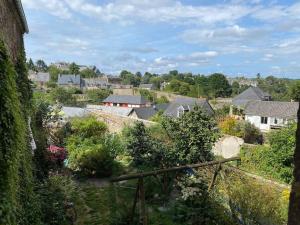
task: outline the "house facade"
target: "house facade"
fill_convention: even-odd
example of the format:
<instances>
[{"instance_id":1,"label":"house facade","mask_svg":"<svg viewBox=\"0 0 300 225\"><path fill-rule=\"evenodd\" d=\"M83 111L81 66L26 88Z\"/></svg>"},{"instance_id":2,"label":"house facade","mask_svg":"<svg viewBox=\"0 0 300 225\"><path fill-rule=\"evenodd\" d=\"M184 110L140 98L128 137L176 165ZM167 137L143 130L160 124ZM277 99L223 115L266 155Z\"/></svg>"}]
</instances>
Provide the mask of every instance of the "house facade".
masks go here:
<instances>
[{"instance_id":1,"label":"house facade","mask_svg":"<svg viewBox=\"0 0 300 225\"><path fill-rule=\"evenodd\" d=\"M50 81L50 74L45 72L40 72L30 71L28 76L31 81L35 83L39 86L43 86L48 82Z\"/></svg>"},{"instance_id":2,"label":"house facade","mask_svg":"<svg viewBox=\"0 0 300 225\"><path fill-rule=\"evenodd\" d=\"M297 112L299 107L299 103L295 102L288 102L266 101L251 101L246 105L245 110L245 120L249 122L254 125L262 131L265 132L269 131L273 129L278 129L283 127L292 121L297 121Z\"/></svg>"},{"instance_id":3,"label":"house facade","mask_svg":"<svg viewBox=\"0 0 300 225\"><path fill-rule=\"evenodd\" d=\"M154 85L152 84L140 84L139 87L141 89L149 90L153 90L154 89Z\"/></svg>"},{"instance_id":4,"label":"house facade","mask_svg":"<svg viewBox=\"0 0 300 225\"><path fill-rule=\"evenodd\" d=\"M82 82L81 77L80 75L71 75L59 74L58 76L58 80L57 82L58 86L64 87L67 88L73 87L75 88L79 88L79 90L82 86Z\"/></svg>"},{"instance_id":5,"label":"house facade","mask_svg":"<svg viewBox=\"0 0 300 225\"><path fill-rule=\"evenodd\" d=\"M89 90L92 89L99 89L97 88L103 89L107 89L111 87L111 83L110 85L105 78L100 77L98 78L83 78L82 81L82 87Z\"/></svg>"},{"instance_id":6,"label":"house facade","mask_svg":"<svg viewBox=\"0 0 300 225\"><path fill-rule=\"evenodd\" d=\"M125 107L133 108L137 108L149 106L149 104L143 96L124 95L111 95L104 99L102 103L106 106Z\"/></svg>"},{"instance_id":7,"label":"house facade","mask_svg":"<svg viewBox=\"0 0 300 225\"><path fill-rule=\"evenodd\" d=\"M0 38L5 44L7 48L9 54L12 60L16 62L18 55L23 52L24 46L23 37L25 33L28 33L28 28L25 15L23 10L22 5L20 0L0 0Z\"/></svg>"}]
</instances>

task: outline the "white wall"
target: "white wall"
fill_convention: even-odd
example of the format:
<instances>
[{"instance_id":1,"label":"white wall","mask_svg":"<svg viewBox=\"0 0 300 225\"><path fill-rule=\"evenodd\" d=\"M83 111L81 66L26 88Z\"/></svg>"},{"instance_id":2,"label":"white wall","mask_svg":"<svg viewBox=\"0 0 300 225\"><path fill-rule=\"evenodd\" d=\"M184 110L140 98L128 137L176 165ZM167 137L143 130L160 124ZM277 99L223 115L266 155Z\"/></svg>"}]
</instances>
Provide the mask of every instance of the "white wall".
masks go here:
<instances>
[{"instance_id":1,"label":"white wall","mask_svg":"<svg viewBox=\"0 0 300 225\"><path fill-rule=\"evenodd\" d=\"M259 116L252 116L246 115L244 119L254 125L262 131L269 131L271 129L271 125L278 126L283 126L288 123L285 121L281 118L277 118L277 124L275 124L275 117L268 117L268 119L267 124L261 124L261 117Z\"/></svg>"}]
</instances>

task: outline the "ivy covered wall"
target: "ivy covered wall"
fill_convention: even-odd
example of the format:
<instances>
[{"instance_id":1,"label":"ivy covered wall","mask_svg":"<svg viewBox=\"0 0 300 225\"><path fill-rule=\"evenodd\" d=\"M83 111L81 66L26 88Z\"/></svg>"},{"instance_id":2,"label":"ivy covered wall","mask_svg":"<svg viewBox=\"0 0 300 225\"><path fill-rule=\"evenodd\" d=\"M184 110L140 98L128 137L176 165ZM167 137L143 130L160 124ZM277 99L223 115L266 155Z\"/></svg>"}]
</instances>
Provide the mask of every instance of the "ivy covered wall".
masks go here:
<instances>
[{"instance_id":1,"label":"ivy covered wall","mask_svg":"<svg viewBox=\"0 0 300 225\"><path fill-rule=\"evenodd\" d=\"M0 138L0 224L11 225L20 224L24 225L35 224L41 224L39 220L39 205L38 200L34 193L34 182L32 160L32 155L30 147L27 122L30 105L30 99L31 93L29 80L27 78L27 73L25 63L25 54L20 55L18 62L14 66L2 40L0 41Z\"/></svg>"}]
</instances>

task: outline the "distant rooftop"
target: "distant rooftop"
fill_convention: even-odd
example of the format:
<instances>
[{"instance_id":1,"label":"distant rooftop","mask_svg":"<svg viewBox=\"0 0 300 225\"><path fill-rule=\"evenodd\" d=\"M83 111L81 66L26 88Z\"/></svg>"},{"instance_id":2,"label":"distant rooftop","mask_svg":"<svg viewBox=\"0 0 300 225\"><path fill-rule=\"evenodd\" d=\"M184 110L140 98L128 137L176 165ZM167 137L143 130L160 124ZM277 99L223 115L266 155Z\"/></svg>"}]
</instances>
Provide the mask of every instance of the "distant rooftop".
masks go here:
<instances>
[{"instance_id":1,"label":"distant rooftop","mask_svg":"<svg viewBox=\"0 0 300 225\"><path fill-rule=\"evenodd\" d=\"M79 85L81 84L81 80L80 75L74 75L62 74L58 76L58 84L61 85L66 85L70 84Z\"/></svg>"},{"instance_id":2,"label":"distant rooftop","mask_svg":"<svg viewBox=\"0 0 300 225\"><path fill-rule=\"evenodd\" d=\"M240 106L245 107L248 102L251 101L259 100L262 101L267 101L271 99L271 95L269 93L265 92L259 88L257 87L250 87L235 97L233 98L232 103L237 106Z\"/></svg>"},{"instance_id":3,"label":"distant rooftop","mask_svg":"<svg viewBox=\"0 0 300 225\"><path fill-rule=\"evenodd\" d=\"M142 96L123 95L122 95L111 95L102 101L105 103L105 102L116 103L125 103L137 105L143 105L147 103L146 99Z\"/></svg>"}]
</instances>

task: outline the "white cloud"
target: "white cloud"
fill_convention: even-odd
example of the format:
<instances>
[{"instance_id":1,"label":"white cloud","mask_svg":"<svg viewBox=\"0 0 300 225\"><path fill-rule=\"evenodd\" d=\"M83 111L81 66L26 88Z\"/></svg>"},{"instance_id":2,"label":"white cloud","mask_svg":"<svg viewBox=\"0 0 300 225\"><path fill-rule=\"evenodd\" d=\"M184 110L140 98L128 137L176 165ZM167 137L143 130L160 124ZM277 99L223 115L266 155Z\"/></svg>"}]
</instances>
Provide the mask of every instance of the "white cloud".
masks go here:
<instances>
[{"instance_id":1,"label":"white cloud","mask_svg":"<svg viewBox=\"0 0 300 225\"><path fill-rule=\"evenodd\" d=\"M42 10L47 12L53 15L63 19L67 19L71 18L72 15L66 4L61 0L23 0L22 3L23 3L25 7L32 9Z\"/></svg>"}]
</instances>

